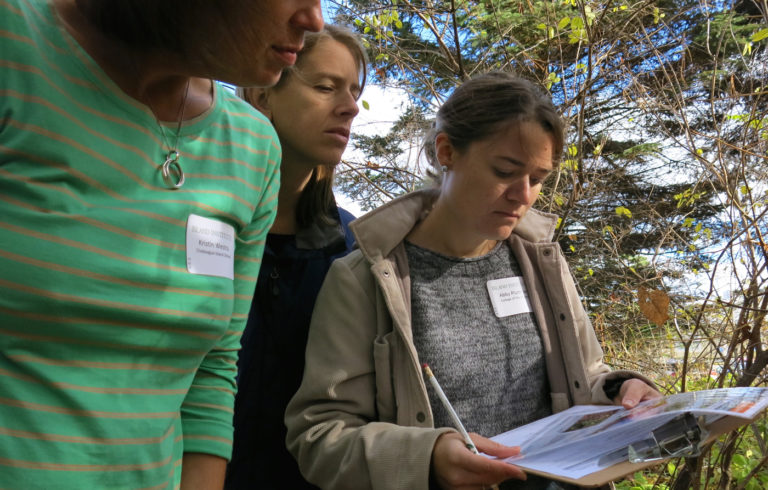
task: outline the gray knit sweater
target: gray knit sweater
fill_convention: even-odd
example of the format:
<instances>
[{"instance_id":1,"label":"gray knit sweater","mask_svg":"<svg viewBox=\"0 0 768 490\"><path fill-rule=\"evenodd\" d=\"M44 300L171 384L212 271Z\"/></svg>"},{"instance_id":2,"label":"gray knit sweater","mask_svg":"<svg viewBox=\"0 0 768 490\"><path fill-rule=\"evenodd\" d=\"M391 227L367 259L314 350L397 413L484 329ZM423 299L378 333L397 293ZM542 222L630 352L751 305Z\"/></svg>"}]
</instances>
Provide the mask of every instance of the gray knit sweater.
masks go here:
<instances>
[{"instance_id":1,"label":"gray knit sweater","mask_svg":"<svg viewBox=\"0 0 768 490\"><path fill-rule=\"evenodd\" d=\"M421 362L428 363L468 431L490 437L551 414L542 342L534 316L529 312L498 318L494 312L487 286L489 280L520 276L519 267L507 242L502 242L487 255L474 258L460 258L448 257L406 242L411 282L411 308L414 342ZM451 419L434 392L428 389L436 427L453 426Z\"/></svg>"}]
</instances>

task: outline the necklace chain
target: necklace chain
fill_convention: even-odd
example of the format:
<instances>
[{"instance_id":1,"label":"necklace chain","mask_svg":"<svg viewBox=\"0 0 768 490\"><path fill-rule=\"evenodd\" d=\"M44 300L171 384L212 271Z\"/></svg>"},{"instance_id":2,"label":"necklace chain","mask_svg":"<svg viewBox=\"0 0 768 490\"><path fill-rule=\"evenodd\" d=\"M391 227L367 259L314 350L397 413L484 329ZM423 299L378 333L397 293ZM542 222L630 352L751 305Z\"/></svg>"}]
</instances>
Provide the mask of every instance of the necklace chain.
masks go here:
<instances>
[{"instance_id":1,"label":"necklace chain","mask_svg":"<svg viewBox=\"0 0 768 490\"><path fill-rule=\"evenodd\" d=\"M178 146L185 109L190 86L190 79L187 82L183 98L178 111L178 118L174 144L172 148L166 136L165 129L156 116L156 120L160 129L164 144L169 149L164 162L161 167L161 174L166 185L171 189L178 189L182 187L185 181L185 176L179 161L181 155L178 150Z\"/></svg>"}]
</instances>

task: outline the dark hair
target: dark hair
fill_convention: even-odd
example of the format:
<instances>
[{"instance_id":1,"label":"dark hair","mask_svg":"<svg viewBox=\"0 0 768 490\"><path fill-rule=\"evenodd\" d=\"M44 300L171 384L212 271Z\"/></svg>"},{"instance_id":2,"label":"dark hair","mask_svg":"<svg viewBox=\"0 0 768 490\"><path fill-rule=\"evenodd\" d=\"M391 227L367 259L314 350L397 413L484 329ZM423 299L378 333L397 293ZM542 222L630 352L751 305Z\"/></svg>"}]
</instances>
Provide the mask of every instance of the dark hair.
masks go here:
<instances>
[{"instance_id":1,"label":"dark hair","mask_svg":"<svg viewBox=\"0 0 768 490\"><path fill-rule=\"evenodd\" d=\"M174 1L140 0L75 0L79 10L93 25L110 38L120 41L126 45L138 50L150 50L161 49L181 54L181 31L184 19L191 8L179 8L182 3Z\"/></svg>"},{"instance_id":2,"label":"dark hair","mask_svg":"<svg viewBox=\"0 0 768 490\"><path fill-rule=\"evenodd\" d=\"M205 27L205 36L215 35L220 39L231 39L231 44L236 50L238 45L248 45L232 37L239 32L247 32L247 30L234 28L239 23L249 22L254 16L245 14L250 12L261 13L262 1L249 2L240 0L75 0L78 10L95 27L106 36L138 52L161 51L176 55L187 61L196 62L202 57L217 58L223 53L217 53L190 43L190 39L199 39L201 25ZM203 46L211 38L202 39ZM247 29L251 26L239 26Z\"/></svg>"},{"instance_id":3,"label":"dark hair","mask_svg":"<svg viewBox=\"0 0 768 490\"><path fill-rule=\"evenodd\" d=\"M485 139L493 135L505 125L511 122L534 122L540 124L554 138L553 155L553 164L558 165L564 143L564 125L552 102L539 86L525 79L503 72L491 72L471 78L456 88L438 111L433 128L426 135L423 147L423 151L432 168L428 173L439 185L441 181L440 163L436 160L435 137L440 133L446 134L454 148L462 152L473 142Z\"/></svg>"},{"instance_id":4,"label":"dark hair","mask_svg":"<svg viewBox=\"0 0 768 490\"><path fill-rule=\"evenodd\" d=\"M303 190L298 201L296 211L296 221L299 228L304 228L317 221L321 221L330 224L335 222L336 218L330 214L335 204L335 199L333 193L333 185L335 177L335 164L331 166L322 165L314 168L309 181ZM360 90L361 94L367 79L368 58L365 50L356 34L342 26L326 24L323 30L319 32L309 32L305 34L305 41L294 66L284 69L279 82L273 87L264 90L280 90L291 76L300 76L302 61L323 40L332 40L338 42L347 47L358 67ZM245 100L258 108L258 104L253 95L255 89L247 88L238 88L237 93Z\"/></svg>"}]
</instances>

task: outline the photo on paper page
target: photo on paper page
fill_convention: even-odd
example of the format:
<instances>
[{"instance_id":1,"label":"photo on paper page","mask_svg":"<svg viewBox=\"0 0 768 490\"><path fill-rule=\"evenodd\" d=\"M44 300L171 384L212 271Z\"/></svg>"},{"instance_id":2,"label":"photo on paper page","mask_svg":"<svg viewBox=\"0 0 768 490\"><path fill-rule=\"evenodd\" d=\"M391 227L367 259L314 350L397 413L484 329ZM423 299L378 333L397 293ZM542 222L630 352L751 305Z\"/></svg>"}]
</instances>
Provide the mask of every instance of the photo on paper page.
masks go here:
<instances>
[{"instance_id":1,"label":"photo on paper page","mask_svg":"<svg viewBox=\"0 0 768 490\"><path fill-rule=\"evenodd\" d=\"M729 426L736 427L747 423L768 407L768 388L747 387L743 388L726 388L676 394L644 402L629 410L616 406L577 406L505 433L492 437L494 441L507 445L521 447L520 455L506 460L522 468L571 479L578 479L626 461L630 445L647 444L654 432L667 434L675 442L678 449L686 449L679 442L684 439L674 432L677 427L681 433L690 429L690 419L682 416L688 413L694 417L694 424L700 424L702 435L719 436L717 429L709 434L709 426L720 419L732 419ZM658 458L672 457L668 449L650 453L659 454ZM657 431L664 426L664 431Z\"/></svg>"}]
</instances>

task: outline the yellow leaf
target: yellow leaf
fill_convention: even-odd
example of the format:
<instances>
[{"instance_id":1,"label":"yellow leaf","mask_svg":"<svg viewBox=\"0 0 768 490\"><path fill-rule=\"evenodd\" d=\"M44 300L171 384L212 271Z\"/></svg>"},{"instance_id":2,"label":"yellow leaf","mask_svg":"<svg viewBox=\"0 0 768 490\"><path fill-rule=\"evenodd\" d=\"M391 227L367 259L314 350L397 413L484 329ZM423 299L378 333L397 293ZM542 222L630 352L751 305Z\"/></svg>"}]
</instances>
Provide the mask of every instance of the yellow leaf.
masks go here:
<instances>
[{"instance_id":1,"label":"yellow leaf","mask_svg":"<svg viewBox=\"0 0 768 490\"><path fill-rule=\"evenodd\" d=\"M762 40L766 38L768 38L768 28L766 28L754 33L751 37L751 41L753 42L757 42Z\"/></svg>"},{"instance_id":2,"label":"yellow leaf","mask_svg":"<svg viewBox=\"0 0 768 490\"><path fill-rule=\"evenodd\" d=\"M619 206L615 208L616 215L627 218L632 218L632 214L630 210L627 208L623 206Z\"/></svg>"}]
</instances>

